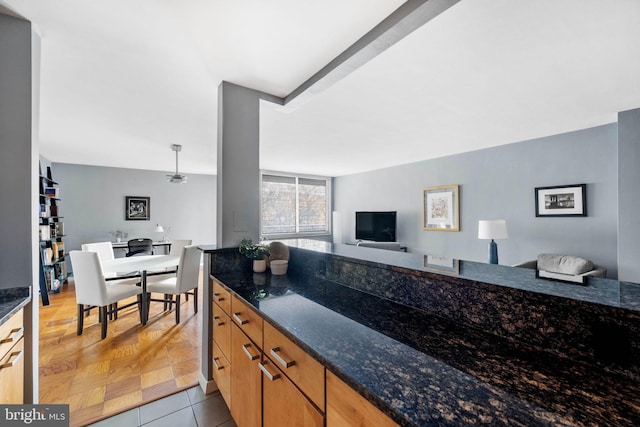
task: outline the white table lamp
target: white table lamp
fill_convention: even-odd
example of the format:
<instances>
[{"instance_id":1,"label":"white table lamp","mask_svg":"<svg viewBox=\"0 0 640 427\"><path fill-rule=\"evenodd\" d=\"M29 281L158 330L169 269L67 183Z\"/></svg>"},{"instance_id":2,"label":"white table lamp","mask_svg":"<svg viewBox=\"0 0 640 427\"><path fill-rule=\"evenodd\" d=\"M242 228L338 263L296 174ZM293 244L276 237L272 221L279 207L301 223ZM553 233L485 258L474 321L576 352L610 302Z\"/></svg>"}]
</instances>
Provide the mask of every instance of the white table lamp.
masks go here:
<instances>
[{"instance_id":1,"label":"white table lamp","mask_svg":"<svg viewBox=\"0 0 640 427\"><path fill-rule=\"evenodd\" d=\"M488 246L489 258L488 262L491 264L498 264L498 252L497 245L493 239L507 239L508 235L506 221L502 219L496 220L480 220L478 228L478 239L491 239Z\"/></svg>"}]
</instances>

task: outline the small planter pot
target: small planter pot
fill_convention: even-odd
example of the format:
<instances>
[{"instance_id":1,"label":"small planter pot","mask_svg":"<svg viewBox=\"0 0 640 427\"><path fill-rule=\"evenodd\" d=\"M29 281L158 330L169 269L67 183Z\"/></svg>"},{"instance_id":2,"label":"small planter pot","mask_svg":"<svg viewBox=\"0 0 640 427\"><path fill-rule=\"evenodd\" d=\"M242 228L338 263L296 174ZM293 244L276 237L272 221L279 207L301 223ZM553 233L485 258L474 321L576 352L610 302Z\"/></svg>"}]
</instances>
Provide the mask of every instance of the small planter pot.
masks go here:
<instances>
[{"instance_id":1,"label":"small planter pot","mask_svg":"<svg viewBox=\"0 0 640 427\"><path fill-rule=\"evenodd\" d=\"M253 271L256 273L261 273L266 271L267 265L266 261L267 260L264 259L260 260L253 260Z\"/></svg>"}]
</instances>

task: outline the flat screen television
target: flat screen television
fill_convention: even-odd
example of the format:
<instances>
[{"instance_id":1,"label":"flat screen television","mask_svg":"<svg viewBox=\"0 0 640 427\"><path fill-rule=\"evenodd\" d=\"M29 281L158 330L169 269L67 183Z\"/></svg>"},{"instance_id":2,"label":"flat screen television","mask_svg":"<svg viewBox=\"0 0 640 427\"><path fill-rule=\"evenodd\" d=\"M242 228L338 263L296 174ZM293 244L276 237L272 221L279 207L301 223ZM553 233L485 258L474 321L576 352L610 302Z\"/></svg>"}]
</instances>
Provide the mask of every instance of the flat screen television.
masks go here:
<instances>
[{"instance_id":1,"label":"flat screen television","mask_svg":"<svg viewBox=\"0 0 640 427\"><path fill-rule=\"evenodd\" d=\"M376 212L357 211L356 214L356 240L367 240L381 242L396 242L396 211Z\"/></svg>"}]
</instances>

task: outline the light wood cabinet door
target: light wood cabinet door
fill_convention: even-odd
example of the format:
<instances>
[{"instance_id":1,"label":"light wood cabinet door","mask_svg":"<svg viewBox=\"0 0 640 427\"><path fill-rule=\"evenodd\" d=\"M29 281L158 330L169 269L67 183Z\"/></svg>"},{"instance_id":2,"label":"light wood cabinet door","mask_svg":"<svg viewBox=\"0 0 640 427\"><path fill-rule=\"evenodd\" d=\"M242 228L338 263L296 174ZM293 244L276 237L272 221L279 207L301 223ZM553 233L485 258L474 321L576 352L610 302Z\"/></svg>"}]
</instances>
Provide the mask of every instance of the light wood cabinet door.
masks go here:
<instances>
[{"instance_id":1,"label":"light wood cabinet door","mask_svg":"<svg viewBox=\"0 0 640 427\"><path fill-rule=\"evenodd\" d=\"M327 404L326 415L326 427L347 427L356 426L367 427L371 426L382 427L395 427L399 425L341 380L329 371L326 371Z\"/></svg>"},{"instance_id":2,"label":"light wood cabinet door","mask_svg":"<svg viewBox=\"0 0 640 427\"><path fill-rule=\"evenodd\" d=\"M214 341L213 348L213 376L218 388L228 407L231 407L231 364L216 343Z\"/></svg>"},{"instance_id":3,"label":"light wood cabinet door","mask_svg":"<svg viewBox=\"0 0 640 427\"><path fill-rule=\"evenodd\" d=\"M7 353L22 337L24 333L23 322L23 309L14 314L1 325L0 326L0 358L3 358Z\"/></svg>"},{"instance_id":4,"label":"light wood cabinet door","mask_svg":"<svg viewBox=\"0 0 640 427\"><path fill-rule=\"evenodd\" d=\"M265 358L260 364L260 368L263 372L263 427L301 426L308 427L322 427L324 424L324 418L322 414L271 361Z\"/></svg>"},{"instance_id":5,"label":"light wood cabinet door","mask_svg":"<svg viewBox=\"0 0 640 427\"><path fill-rule=\"evenodd\" d=\"M231 346L231 322L230 318L217 304L213 304L213 340L228 359L230 358L231 354L230 350Z\"/></svg>"},{"instance_id":6,"label":"light wood cabinet door","mask_svg":"<svg viewBox=\"0 0 640 427\"><path fill-rule=\"evenodd\" d=\"M262 350L263 338L263 319L254 309L249 307L247 304L234 294L231 300L231 317L234 323Z\"/></svg>"},{"instance_id":7,"label":"light wood cabinet door","mask_svg":"<svg viewBox=\"0 0 640 427\"><path fill-rule=\"evenodd\" d=\"M231 307L231 293L218 282L214 277L213 284L213 299L216 304L229 316L231 312L230 305Z\"/></svg>"},{"instance_id":8,"label":"light wood cabinet door","mask_svg":"<svg viewBox=\"0 0 640 427\"><path fill-rule=\"evenodd\" d=\"M258 365L262 358L262 354L260 350L243 332L234 322L231 331L231 363L232 367L231 374L231 414L238 427L260 427L262 423L262 375Z\"/></svg>"},{"instance_id":9,"label":"light wood cabinet door","mask_svg":"<svg viewBox=\"0 0 640 427\"><path fill-rule=\"evenodd\" d=\"M4 324L0 325L0 404L24 404L24 344L23 309L19 311L10 317Z\"/></svg>"},{"instance_id":10,"label":"light wood cabinet door","mask_svg":"<svg viewBox=\"0 0 640 427\"><path fill-rule=\"evenodd\" d=\"M294 383L303 391L316 406L324 411L325 403L325 370L323 366L293 342L286 337L268 322L264 322L264 354Z\"/></svg>"}]
</instances>

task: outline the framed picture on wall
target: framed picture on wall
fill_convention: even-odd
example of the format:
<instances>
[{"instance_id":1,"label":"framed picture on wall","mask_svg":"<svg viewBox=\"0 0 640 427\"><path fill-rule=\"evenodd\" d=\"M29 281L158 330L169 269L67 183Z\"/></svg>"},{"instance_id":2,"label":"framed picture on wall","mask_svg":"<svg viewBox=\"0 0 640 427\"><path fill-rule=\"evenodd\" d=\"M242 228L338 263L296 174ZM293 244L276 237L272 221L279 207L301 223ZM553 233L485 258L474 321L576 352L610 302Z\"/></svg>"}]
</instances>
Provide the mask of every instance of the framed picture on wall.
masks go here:
<instances>
[{"instance_id":1,"label":"framed picture on wall","mask_svg":"<svg viewBox=\"0 0 640 427\"><path fill-rule=\"evenodd\" d=\"M586 203L586 184L569 185L545 187L539 187L535 188L535 216L537 217L587 216Z\"/></svg>"},{"instance_id":2,"label":"framed picture on wall","mask_svg":"<svg viewBox=\"0 0 640 427\"><path fill-rule=\"evenodd\" d=\"M423 230L454 231L460 231L459 216L459 185L450 185L446 186L432 187L423 189Z\"/></svg>"},{"instance_id":3,"label":"framed picture on wall","mask_svg":"<svg viewBox=\"0 0 640 427\"><path fill-rule=\"evenodd\" d=\"M150 220L150 197L130 196L125 196L125 220Z\"/></svg>"}]
</instances>

